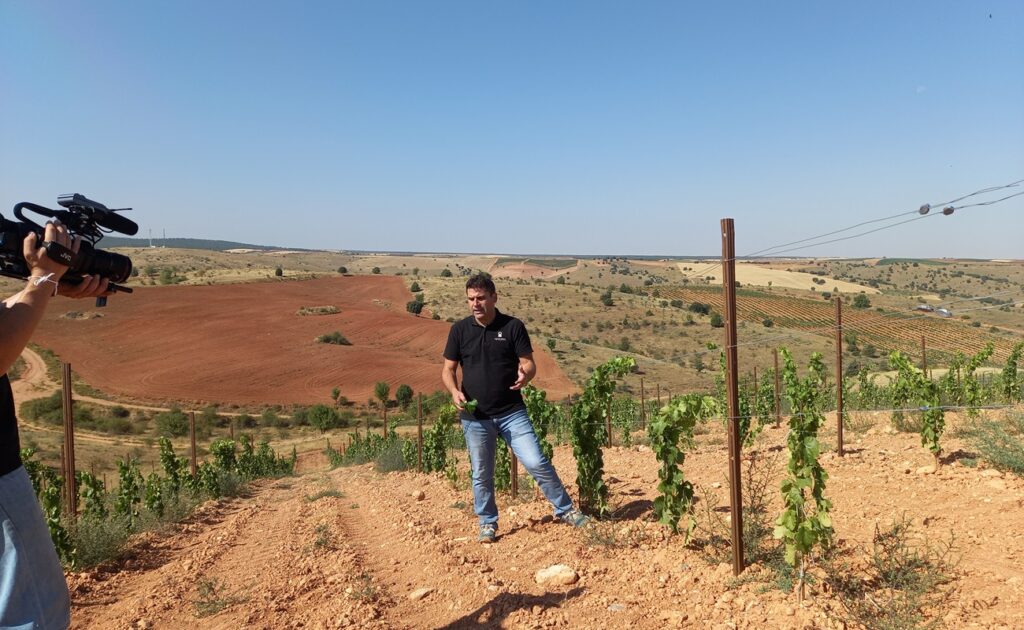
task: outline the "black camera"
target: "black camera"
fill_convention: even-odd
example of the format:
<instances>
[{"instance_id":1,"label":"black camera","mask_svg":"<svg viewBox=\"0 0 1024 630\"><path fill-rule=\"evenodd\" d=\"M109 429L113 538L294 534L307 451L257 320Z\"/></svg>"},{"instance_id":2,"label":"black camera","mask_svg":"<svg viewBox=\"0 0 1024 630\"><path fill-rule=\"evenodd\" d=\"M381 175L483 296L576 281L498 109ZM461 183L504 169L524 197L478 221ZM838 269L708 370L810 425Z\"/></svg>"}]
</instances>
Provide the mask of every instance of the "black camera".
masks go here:
<instances>
[{"instance_id":1,"label":"black camera","mask_svg":"<svg viewBox=\"0 0 1024 630\"><path fill-rule=\"evenodd\" d=\"M79 251L73 255L67 250L54 252L48 247L46 255L69 266L61 281L76 284L82 281L82 275L97 275L109 280L110 291L132 292L131 288L117 285L131 277L132 261L126 256L98 249L94 246L106 234L112 232L133 235L139 230L137 224L118 213L129 209L110 209L77 193L58 196L58 204L66 209L54 210L29 202L20 202L14 206L13 213L19 221L11 221L0 216L0 275L23 279L29 277L30 271L23 256L23 242L29 233L36 233L40 246L44 240L44 228L23 215L24 210L58 220L65 225L71 235L81 237ZM100 297L97 305L103 305Z\"/></svg>"}]
</instances>

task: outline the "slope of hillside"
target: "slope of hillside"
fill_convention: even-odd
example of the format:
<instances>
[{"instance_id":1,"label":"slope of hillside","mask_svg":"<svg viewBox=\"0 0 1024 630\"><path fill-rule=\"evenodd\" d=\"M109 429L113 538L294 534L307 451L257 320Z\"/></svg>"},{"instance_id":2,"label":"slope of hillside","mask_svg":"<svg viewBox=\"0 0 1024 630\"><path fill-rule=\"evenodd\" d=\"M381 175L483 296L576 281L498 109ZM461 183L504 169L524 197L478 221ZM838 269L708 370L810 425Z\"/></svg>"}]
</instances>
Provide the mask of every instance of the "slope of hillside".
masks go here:
<instances>
[{"instance_id":1,"label":"slope of hillside","mask_svg":"<svg viewBox=\"0 0 1024 630\"><path fill-rule=\"evenodd\" d=\"M754 565L738 581L732 578L731 565L709 558L707 531L699 529L691 546L648 519L657 481L657 462L648 448L606 448L606 477L615 511L612 520L582 532L551 520L547 503L528 491L516 502L501 494L502 521L496 545L477 544L469 489L455 489L442 477L406 473L378 474L368 466L306 474L259 485L251 498L211 504L171 534L146 536L123 564L71 575L75 628L239 627L382 628L653 628L676 627L813 628L837 627L830 618L843 612L835 593L822 589L819 568L805 607L798 607L794 595L776 589L770 569ZM848 457L823 456L841 559L859 558L869 546L876 523L884 528L905 514L918 532L935 542L953 537L958 563L948 601L934 614L949 627L1017 628L1024 603L1024 480L951 462L933 475L913 472L932 458L913 435L873 430L850 440ZM719 429L700 437L700 447L686 459L686 475L720 505L727 505L726 462ZM770 515L778 511L777 483L784 464L772 455L785 440L785 430L769 428L760 439L760 455L773 463L767 490ZM565 586L539 586L534 573L553 564L569 565L579 579ZM571 451L560 446L553 459L564 481L576 478ZM947 446L953 454L965 445L951 438ZM712 507L698 502L698 514Z\"/></svg>"}]
</instances>

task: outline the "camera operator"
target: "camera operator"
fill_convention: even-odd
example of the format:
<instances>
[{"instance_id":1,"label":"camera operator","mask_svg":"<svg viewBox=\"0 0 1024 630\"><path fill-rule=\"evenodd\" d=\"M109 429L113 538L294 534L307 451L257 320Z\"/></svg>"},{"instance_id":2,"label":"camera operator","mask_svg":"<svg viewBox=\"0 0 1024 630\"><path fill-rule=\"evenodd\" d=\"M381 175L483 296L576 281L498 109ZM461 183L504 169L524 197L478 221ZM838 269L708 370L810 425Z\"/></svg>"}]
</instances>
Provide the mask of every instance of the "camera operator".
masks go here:
<instances>
[{"instance_id":1,"label":"camera operator","mask_svg":"<svg viewBox=\"0 0 1024 630\"><path fill-rule=\"evenodd\" d=\"M81 242L80 237L71 238L66 227L57 220L45 225L44 243L39 243L36 233L30 233L23 241L23 255L30 273L27 285L19 292L0 303L0 395L0 534L0 627L65 628L70 624L70 599L63 573L38 501L19 454L20 446L11 385L6 373L23 350L42 317L51 298L58 294L74 298L108 296L108 281L98 276L84 276L80 284L74 286L59 283L67 267L47 256L44 246L49 241L77 253Z\"/></svg>"}]
</instances>

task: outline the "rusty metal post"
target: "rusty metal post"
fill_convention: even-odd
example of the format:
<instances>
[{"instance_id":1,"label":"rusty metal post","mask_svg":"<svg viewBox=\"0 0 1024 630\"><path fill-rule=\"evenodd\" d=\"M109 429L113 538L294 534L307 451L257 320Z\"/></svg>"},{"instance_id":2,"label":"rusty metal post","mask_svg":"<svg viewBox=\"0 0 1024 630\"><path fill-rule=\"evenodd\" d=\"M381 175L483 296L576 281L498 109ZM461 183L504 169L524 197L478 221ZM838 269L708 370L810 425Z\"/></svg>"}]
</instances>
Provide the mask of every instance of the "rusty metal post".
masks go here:
<instances>
[{"instance_id":1,"label":"rusty metal post","mask_svg":"<svg viewBox=\"0 0 1024 630\"><path fill-rule=\"evenodd\" d=\"M740 432L739 421L737 336L736 327L735 254L734 231L734 221L730 218L721 219L722 244L723 290L725 299L726 321L726 355L727 371L726 380L728 399L729 461L730 503L734 575L739 575L744 570L743 527L742 508Z\"/></svg>"},{"instance_id":2,"label":"rusty metal post","mask_svg":"<svg viewBox=\"0 0 1024 630\"><path fill-rule=\"evenodd\" d=\"M843 368L842 353L843 349L842 326L842 298L835 298L836 320L836 330L835 334L836 352L836 356L837 418L837 432L838 454L840 457L844 456L844 443L843 436L844 424L843 420L844 416L843 385Z\"/></svg>"},{"instance_id":3,"label":"rusty metal post","mask_svg":"<svg viewBox=\"0 0 1024 630\"><path fill-rule=\"evenodd\" d=\"M660 383L656 383L656 393L657 405L660 410L661 404Z\"/></svg>"},{"instance_id":4,"label":"rusty metal post","mask_svg":"<svg viewBox=\"0 0 1024 630\"><path fill-rule=\"evenodd\" d=\"M775 424L777 429L781 423L781 378L779 368L779 352L777 347L774 351L774 401L776 421Z\"/></svg>"},{"instance_id":5,"label":"rusty metal post","mask_svg":"<svg viewBox=\"0 0 1024 630\"><path fill-rule=\"evenodd\" d=\"M191 411L189 414L190 453L190 463L191 473L193 476L197 474L197 460L196 437L196 433L195 412Z\"/></svg>"},{"instance_id":6,"label":"rusty metal post","mask_svg":"<svg viewBox=\"0 0 1024 630\"><path fill-rule=\"evenodd\" d=\"M921 366L925 376L928 377L927 359L926 350L926 342L925 337L923 334L921 337Z\"/></svg>"},{"instance_id":7,"label":"rusty metal post","mask_svg":"<svg viewBox=\"0 0 1024 630\"><path fill-rule=\"evenodd\" d=\"M423 396L420 392L418 399L417 424L418 425L417 434L418 464L418 471L422 473L423 469L422 453L423 447Z\"/></svg>"},{"instance_id":8,"label":"rusty metal post","mask_svg":"<svg viewBox=\"0 0 1024 630\"><path fill-rule=\"evenodd\" d=\"M229 415L229 435L231 440L233 441L235 440L234 421L234 417Z\"/></svg>"},{"instance_id":9,"label":"rusty metal post","mask_svg":"<svg viewBox=\"0 0 1024 630\"><path fill-rule=\"evenodd\" d=\"M383 427L382 432L384 437L386 438L388 433L387 412L387 402L386 400L382 403L383 417Z\"/></svg>"},{"instance_id":10,"label":"rusty metal post","mask_svg":"<svg viewBox=\"0 0 1024 630\"><path fill-rule=\"evenodd\" d=\"M73 402L72 397L72 379L71 364L62 362L62 393L65 455L65 487L67 502L68 514L73 518L77 513L77 481L75 477L76 468L74 434Z\"/></svg>"}]
</instances>

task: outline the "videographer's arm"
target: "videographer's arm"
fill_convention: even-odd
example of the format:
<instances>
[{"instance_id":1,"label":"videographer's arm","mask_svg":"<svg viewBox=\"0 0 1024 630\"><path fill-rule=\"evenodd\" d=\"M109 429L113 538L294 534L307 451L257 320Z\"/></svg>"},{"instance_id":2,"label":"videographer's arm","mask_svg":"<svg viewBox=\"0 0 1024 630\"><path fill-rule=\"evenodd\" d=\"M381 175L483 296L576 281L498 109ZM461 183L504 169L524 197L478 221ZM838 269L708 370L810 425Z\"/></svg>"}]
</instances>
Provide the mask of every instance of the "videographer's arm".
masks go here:
<instances>
[{"instance_id":1,"label":"videographer's arm","mask_svg":"<svg viewBox=\"0 0 1024 630\"><path fill-rule=\"evenodd\" d=\"M0 303L0 373L6 373L22 351L38 325L55 290L70 297L95 297L107 293L107 280L88 276L77 286L58 285L67 268L47 256L44 248L38 244L36 234L30 232L23 244L23 254L32 276L23 290ZM45 241L53 241L77 253L81 239L72 239L63 225L56 221L46 224Z\"/></svg>"}]
</instances>

